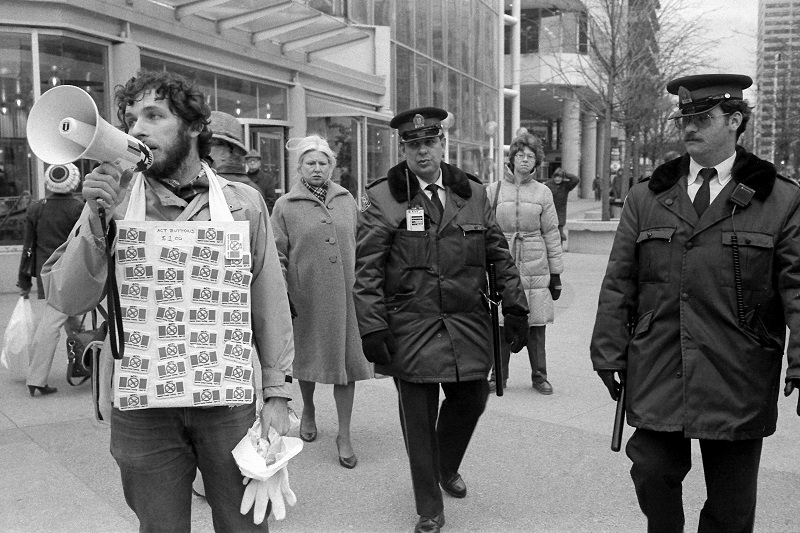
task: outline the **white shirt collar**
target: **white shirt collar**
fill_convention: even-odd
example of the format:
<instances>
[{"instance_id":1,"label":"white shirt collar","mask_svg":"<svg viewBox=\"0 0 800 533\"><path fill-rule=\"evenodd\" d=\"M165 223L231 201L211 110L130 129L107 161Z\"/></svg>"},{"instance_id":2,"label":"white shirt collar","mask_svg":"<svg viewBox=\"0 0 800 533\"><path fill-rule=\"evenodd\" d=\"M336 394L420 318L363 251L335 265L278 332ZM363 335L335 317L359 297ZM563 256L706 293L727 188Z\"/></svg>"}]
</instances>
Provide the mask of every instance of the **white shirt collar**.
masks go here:
<instances>
[{"instance_id":1,"label":"white shirt collar","mask_svg":"<svg viewBox=\"0 0 800 533\"><path fill-rule=\"evenodd\" d=\"M438 177L433 183L437 185L439 188L444 189L442 178L442 172L440 167L438 170ZM429 183L425 181L420 178L415 174L415 176L418 180L421 189L425 191Z\"/></svg>"},{"instance_id":2,"label":"white shirt collar","mask_svg":"<svg viewBox=\"0 0 800 533\"><path fill-rule=\"evenodd\" d=\"M713 167L718 172L716 177L720 185L724 187L730 179L733 165L735 161L736 155L735 151L730 157ZM713 168L711 167L704 167L698 163L692 158L690 158L689 177L688 183L693 184L697 181L700 170L704 168Z\"/></svg>"}]
</instances>

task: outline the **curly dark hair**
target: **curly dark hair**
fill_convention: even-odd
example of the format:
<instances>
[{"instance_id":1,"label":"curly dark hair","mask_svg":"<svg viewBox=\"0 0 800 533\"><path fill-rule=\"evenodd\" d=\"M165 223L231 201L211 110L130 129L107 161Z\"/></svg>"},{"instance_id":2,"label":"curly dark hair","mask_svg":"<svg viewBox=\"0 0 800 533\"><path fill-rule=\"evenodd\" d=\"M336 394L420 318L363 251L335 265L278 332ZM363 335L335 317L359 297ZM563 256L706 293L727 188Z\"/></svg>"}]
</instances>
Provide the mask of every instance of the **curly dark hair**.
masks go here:
<instances>
[{"instance_id":1,"label":"curly dark hair","mask_svg":"<svg viewBox=\"0 0 800 533\"><path fill-rule=\"evenodd\" d=\"M180 118L188 128L202 132L198 137L198 150L200 158L207 159L210 151L210 144L212 133L208 126L211 110L205 100L205 95L193 82L179 75L164 71L153 71L141 70L138 74L123 85L118 85L115 89L115 102L117 106L117 117L122 125L123 130L127 133L128 129L125 120L126 108L142 98L146 91L153 90L158 99L165 99L171 112Z\"/></svg>"},{"instance_id":2,"label":"curly dark hair","mask_svg":"<svg viewBox=\"0 0 800 533\"><path fill-rule=\"evenodd\" d=\"M512 140L509 150L509 159L508 166L513 172L514 168L514 159L517 153L526 147L535 153L536 160L534 170L541 165L545 157L543 143L539 137L530 133L523 133Z\"/></svg>"},{"instance_id":3,"label":"curly dark hair","mask_svg":"<svg viewBox=\"0 0 800 533\"><path fill-rule=\"evenodd\" d=\"M737 139L744 132L752 114L751 108L746 100L729 100L721 103L720 108L725 113L741 112L742 116L742 121L736 132Z\"/></svg>"}]
</instances>

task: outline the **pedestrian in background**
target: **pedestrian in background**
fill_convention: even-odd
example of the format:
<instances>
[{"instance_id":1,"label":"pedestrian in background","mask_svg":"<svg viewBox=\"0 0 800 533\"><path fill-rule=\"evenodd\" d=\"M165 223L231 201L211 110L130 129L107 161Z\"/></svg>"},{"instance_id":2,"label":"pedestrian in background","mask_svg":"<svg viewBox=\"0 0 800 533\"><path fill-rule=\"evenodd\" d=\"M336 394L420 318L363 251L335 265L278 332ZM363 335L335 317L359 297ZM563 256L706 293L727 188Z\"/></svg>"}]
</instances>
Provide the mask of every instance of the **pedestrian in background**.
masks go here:
<instances>
[{"instance_id":1,"label":"pedestrian in background","mask_svg":"<svg viewBox=\"0 0 800 533\"><path fill-rule=\"evenodd\" d=\"M289 307L269 218L261 195L250 187L221 178L205 163L212 139L206 97L193 83L173 73L143 71L116 89L115 104L124 131L154 149L152 167L134 177L129 186L119 185L119 168L105 162L85 177L83 193L88 205L66 244L53 255L43 269L45 286L53 306L69 315L92 309L103 296L107 275L105 239L98 206L104 206L108 225L125 224L131 231L120 232L116 240L138 240L148 231L138 231L136 220L161 223L165 231L185 229L189 223L196 223L176 236L185 243L211 241L208 245L196 246L198 260L172 255L165 262L184 262L189 269L212 261L216 272L232 305L214 304L214 294L221 290L189 290L191 285L178 282L153 288L154 276L145 265L136 265L116 278L121 282L138 280L136 292L119 292L124 303L136 302L149 312L144 319L152 322L155 309L198 301L198 310L209 311L198 317L206 326L193 326L198 335L180 337L182 328L167 322L163 335L186 349L173 355L161 335L130 335L126 340L125 358L115 363L114 404L110 414L110 449L119 467L126 501L138 517L141 531L187 531L191 530L192 484L197 466L202 470L215 531L268 531L267 522L255 525L253 513L239 513L245 489L242 475L231 453L256 420L255 394L251 403L244 403L254 385L253 371L260 368L264 402L260 414L263 439L271 425L281 435L288 433L291 366L294 350ZM229 284L222 279L247 281L248 308L246 328L225 329L223 313L242 303L243 284ZM218 201L218 209L228 207L235 222L247 222L249 234L234 233L225 245L225 221L211 221L211 201ZM223 375L222 386L213 384L194 394L192 381L197 374ZM221 344L223 336L251 338L257 365L246 355L251 342ZM228 370L235 379L244 376L239 387L226 387ZM244 266L227 268L228 252ZM143 211L126 220L131 203ZM134 249L118 242L113 251ZM183 406L163 406L172 400ZM249 249L249 257L237 252Z\"/></svg>"},{"instance_id":2,"label":"pedestrian in background","mask_svg":"<svg viewBox=\"0 0 800 533\"><path fill-rule=\"evenodd\" d=\"M269 212L271 215L277 197L276 190L276 185L271 177L264 172L262 168L262 159L261 155L257 150L251 149L245 156L245 164L248 177L257 185L263 196Z\"/></svg>"},{"instance_id":3,"label":"pedestrian in background","mask_svg":"<svg viewBox=\"0 0 800 533\"><path fill-rule=\"evenodd\" d=\"M45 187L48 192L45 199L31 203L26 211L23 251L31 250L34 258L33 275L36 279L38 299L43 301L47 296L41 279L41 268L53 252L67 240L70 232L80 216L84 203L73 195L81 183L79 170L74 164L50 166L45 174ZM69 316L44 302L44 308L35 313L40 319L35 331L31 348L31 358L26 381L30 395L34 397L36 390L42 395L57 393L57 388L48 386L48 379L63 326L68 334L80 329L81 320L79 316ZM23 297L29 297L32 286L31 276L20 271L17 284Z\"/></svg>"},{"instance_id":4,"label":"pedestrian in background","mask_svg":"<svg viewBox=\"0 0 800 533\"><path fill-rule=\"evenodd\" d=\"M401 426L409 460L417 512L416 532L438 532L445 522L441 489L456 498L466 497L467 487L458 471L475 427L484 410L489 392L486 378L491 366L491 328L485 300L487 263L495 263L505 319L505 336L515 353L522 348L527 331L527 307L517 271L504 238L496 224L482 182L454 166L441 162L446 148L442 123L448 112L428 106L399 113L389 123L398 130L404 161L390 169L387 177L374 181L368 188L358 229L356 269L355 301L365 357L376 364L376 372L393 377L398 393ZM439 409L439 387L446 396Z\"/></svg>"},{"instance_id":5,"label":"pedestrian in background","mask_svg":"<svg viewBox=\"0 0 800 533\"><path fill-rule=\"evenodd\" d=\"M545 339L546 325L554 322L554 301L560 297L561 289L560 276L563 272L562 249L553 197L550 188L534 179L544 157L542 141L534 134L526 133L512 140L503 180L488 185L487 190L498 224L505 236L513 259L518 269L530 312L528 318L527 350L531 369L532 386L539 393L549 395L554 392L547 374ZM501 343L504 387L509 376L510 349L507 343ZM491 390L496 389L496 376L493 368L489 384Z\"/></svg>"},{"instance_id":6,"label":"pedestrian in background","mask_svg":"<svg viewBox=\"0 0 800 533\"><path fill-rule=\"evenodd\" d=\"M580 183L580 179L575 175L565 172L562 167L558 167L550 178L545 183L552 193L553 201L556 211L558 222L558 230L561 242L567 239L564 231L564 226L566 222L567 212L567 205L569 193Z\"/></svg>"},{"instance_id":7,"label":"pedestrian in background","mask_svg":"<svg viewBox=\"0 0 800 533\"><path fill-rule=\"evenodd\" d=\"M244 157L247 151L244 144L242 126L234 116L220 111L211 111L209 127L212 133L209 156L213 169L220 175L230 181L248 185L261 192L260 188L247 174Z\"/></svg>"},{"instance_id":8,"label":"pedestrian in background","mask_svg":"<svg viewBox=\"0 0 800 533\"><path fill-rule=\"evenodd\" d=\"M680 532L686 529L681 484L692 466L692 439L699 439L707 497L699 518L698 531L754 531L758 477L763 438L775 432L783 350L788 345L785 395L800 387L800 261L800 187L776 173L774 166L736 145L752 114L743 92L753 81L745 75L716 74L684 77L669 82L666 89L679 97L679 109L673 116L687 153L658 167L649 180L634 185L625 202L601 290L591 346L591 362L614 400L618 398L621 381L626 388L628 423L636 428L626 445L635 491L650 531ZM791 336L785 344L787 325Z\"/></svg>"},{"instance_id":9,"label":"pedestrian in background","mask_svg":"<svg viewBox=\"0 0 800 533\"><path fill-rule=\"evenodd\" d=\"M348 191L330 179L336 164L336 156L324 138L315 135L288 140L287 148L296 159L298 179L290 191L277 200L272 217L272 225L290 299L296 309L297 317L293 322L295 343L293 377L298 380L303 400L300 436L306 442L313 442L317 436L314 394L317 383L332 384L338 419L338 431L336 442L340 464L346 468L354 468L358 461L352 446L350 429L356 381L373 378L371 366L363 356L352 292L355 275L355 241L358 212L356 201Z\"/></svg>"},{"instance_id":10,"label":"pedestrian in background","mask_svg":"<svg viewBox=\"0 0 800 533\"><path fill-rule=\"evenodd\" d=\"M601 187L600 178L597 174L593 181L592 186L593 191L595 200L598 201L601 199Z\"/></svg>"}]
</instances>

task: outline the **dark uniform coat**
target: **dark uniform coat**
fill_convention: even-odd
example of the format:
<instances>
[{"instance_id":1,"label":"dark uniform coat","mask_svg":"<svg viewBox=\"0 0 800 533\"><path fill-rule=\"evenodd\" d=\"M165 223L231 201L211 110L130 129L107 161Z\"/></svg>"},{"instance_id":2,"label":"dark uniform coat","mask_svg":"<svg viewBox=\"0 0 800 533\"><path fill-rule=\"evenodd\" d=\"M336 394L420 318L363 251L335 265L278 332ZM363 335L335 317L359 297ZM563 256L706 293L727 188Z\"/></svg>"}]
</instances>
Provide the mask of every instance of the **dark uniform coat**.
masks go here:
<instances>
[{"instance_id":1,"label":"dark uniform coat","mask_svg":"<svg viewBox=\"0 0 800 533\"><path fill-rule=\"evenodd\" d=\"M657 431L683 431L687 438L730 440L761 438L775 432L786 324L792 330L788 345L789 377L800 377L800 187L776 174L775 167L738 147L731 179L699 220L686 191L689 155L669 162L656 169L651 179L633 186L626 200L602 286L590 353L595 370L617 370L627 368L627 417L632 426ZM741 274L743 325L738 322L734 269L734 239L738 240ZM734 208L731 196L739 183L756 190L753 198ZM630 343L627 324L630 316L636 323Z\"/></svg>"},{"instance_id":2,"label":"dark uniform coat","mask_svg":"<svg viewBox=\"0 0 800 533\"><path fill-rule=\"evenodd\" d=\"M396 339L398 348L390 365L376 365L377 372L412 382L429 383L486 379L493 359L490 320L481 291L486 291L486 263L496 263L499 290L503 296L503 312L511 310L522 315L528 311L518 272L511 258L504 235L497 225L484 188L478 180L453 166L442 163L442 180L447 192L442 220L404 161L390 170L387 177L377 181L368 188L369 205L362 214L358 225L355 300L361 336L389 328ZM406 231L406 210L409 206L425 208L425 231Z\"/></svg>"}]
</instances>

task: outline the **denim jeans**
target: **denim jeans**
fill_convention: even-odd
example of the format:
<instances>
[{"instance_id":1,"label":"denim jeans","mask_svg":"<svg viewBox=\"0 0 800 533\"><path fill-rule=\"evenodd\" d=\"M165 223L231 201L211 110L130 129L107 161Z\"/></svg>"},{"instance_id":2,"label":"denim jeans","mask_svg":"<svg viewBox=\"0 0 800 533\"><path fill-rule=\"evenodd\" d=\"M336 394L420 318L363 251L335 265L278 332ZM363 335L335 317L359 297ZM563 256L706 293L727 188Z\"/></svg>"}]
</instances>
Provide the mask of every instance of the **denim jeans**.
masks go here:
<instances>
[{"instance_id":1,"label":"denim jeans","mask_svg":"<svg viewBox=\"0 0 800 533\"><path fill-rule=\"evenodd\" d=\"M211 505L214 531L221 532L268 531L266 518L259 526L254 525L252 511L245 515L240 514L239 509L244 491L243 478L231 454L232 450L245 434L255 420L255 403L247 406L199 408L158 408L127 411L113 410L111 418L111 452L120 469L125 499L140 521L140 532L189 532L191 528L192 483L198 467L203 475L207 501Z\"/></svg>"}]
</instances>

